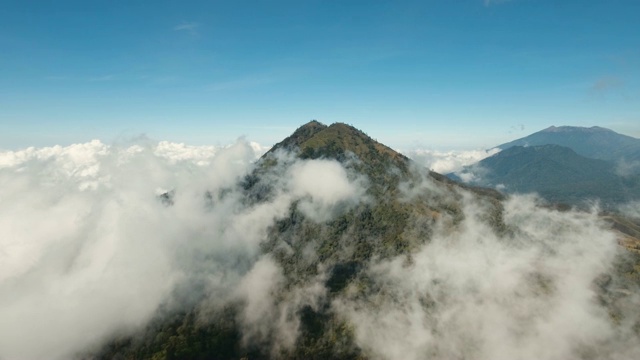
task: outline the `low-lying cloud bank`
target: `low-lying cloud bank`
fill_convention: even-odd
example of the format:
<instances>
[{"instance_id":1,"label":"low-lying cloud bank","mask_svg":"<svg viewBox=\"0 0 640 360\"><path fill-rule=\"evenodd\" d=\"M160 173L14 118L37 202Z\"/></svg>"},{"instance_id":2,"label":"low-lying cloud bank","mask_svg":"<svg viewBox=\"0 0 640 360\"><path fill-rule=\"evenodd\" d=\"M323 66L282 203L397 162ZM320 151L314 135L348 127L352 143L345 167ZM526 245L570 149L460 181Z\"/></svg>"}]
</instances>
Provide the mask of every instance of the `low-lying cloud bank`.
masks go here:
<instances>
[{"instance_id":1,"label":"low-lying cloud bank","mask_svg":"<svg viewBox=\"0 0 640 360\"><path fill-rule=\"evenodd\" d=\"M420 149L411 150L403 152L406 156L429 169L442 174L452 173L462 170L462 168L476 163L483 159L496 154L501 150L497 148L487 150L441 151L436 150Z\"/></svg>"},{"instance_id":2,"label":"low-lying cloud bank","mask_svg":"<svg viewBox=\"0 0 640 360\"><path fill-rule=\"evenodd\" d=\"M367 276L374 281L375 295L365 298L356 295L336 300L333 305L355 325L357 343L374 358L393 359L630 359L640 356L637 329L639 298L637 293L627 296L616 305L622 309L620 319L614 319L610 309L603 306L605 296L596 279L606 279L614 291L626 292L617 288L619 279L612 281L605 275L612 272L615 259L621 254L613 234L604 227L595 213L560 212L536 207L534 198L514 196L506 202L504 213L505 225L512 230L500 237L483 219L484 209L470 198L465 201L465 220L458 230L453 232L439 231L431 241L414 254L409 265L404 257L371 264Z\"/></svg>"},{"instance_id":3,"label":"low-lying cloud bank","mask_svg":"<svg viewBox=\"0 0 640 360\"><path fill-rule=\"evenodd\" d=\"M243 140L224 148L194 147L143 140L124 145L106 145L97 141L78 145L0 153L0 359L63 359L97 348L115 334L131 334L144 327L177 288L196 284L216 302L239 301L245 304L238 320L246 343L269 341L274 350L293 347L300 332L299 309L304 305L317 309L327 296L325 268L311 281L283 290L283 268L259 248L273 224L288 216L292 203L313 222L324 223L348 207L372 200L364 194L368 183L333 160L298 160L287 154L279 154L280 164L266 175L272 194L260 202L247 201L241 185L262 149ZM487 208L470 193L461 194L463 220L456 225L442 213L429 240L410 254L382 261L373 258L355 281L330 301L330 311L349 323L364 355L378 359L417 358L450 359L639 359L637 286L613 275L614 262L622 255L613 235L594 213L560 212L538 208L531 197L513 197L505 204L503 232L487 224ZM416 188L444 195L446 191L431 183ZM444 173L454 168L454 155L448 168L437 168Z\"/></svg>"},{"instance_id":4,"label":"low-lying cloud bank","mask_svg":"<svg viewBox=\"0 0 640 360\"><path fill-rule=\"evenodd\" d=\"M238 190L238 183L251 169L260 149L244 140L225 148L200 148L144 140L125 145L106 145L98 141L68 146L0 153L0 358L43 359L63 359L98 345L114 333L131 332L144 326L177 286L187 283L206 283L206 291L221 297L231 293L256 260L260 243L275 220L286 215L292 201L304 201L308 214L321 219L331 214L332 207L359 194L343 168L331 161L309 161L296 163L290 173L273 183L278 187L275 198L254 206L246 205ZM160 195L170 192L171 207ZM341 186L335 192L331 186Z\"/></svg>"},{"instance_id":5,"label":"low-lying cloud bank","mask_svg":"<svg viewBox=\"0 0 640 360\"><path fill-rule=\"evenodd\" d=\"M243 230L225 229L243 221L253 225L250 213L233 214L237 206L232 197L205 213L203 193L207 190L231 186L248 171L256 155L250 144L242 141L223 149L190 149L191 156L184 156L185 148L168 151L167 144L145 141L125 146L107 145L95 141L86 144L4 153L0 155L0 290L0 358L15 359L67 358L73 353L98 344L115 331L131 331L145 324L157 308L179 282L199 271L205 263L193 259L191 255L224 251L233 256L247 256L254 252L258 239L242 239ZM163 189L180 189L175 195L175 206L167 207L156 196ZM206 264L213 271L225 264L214 260Z\"/></svg>"}]
</instances>

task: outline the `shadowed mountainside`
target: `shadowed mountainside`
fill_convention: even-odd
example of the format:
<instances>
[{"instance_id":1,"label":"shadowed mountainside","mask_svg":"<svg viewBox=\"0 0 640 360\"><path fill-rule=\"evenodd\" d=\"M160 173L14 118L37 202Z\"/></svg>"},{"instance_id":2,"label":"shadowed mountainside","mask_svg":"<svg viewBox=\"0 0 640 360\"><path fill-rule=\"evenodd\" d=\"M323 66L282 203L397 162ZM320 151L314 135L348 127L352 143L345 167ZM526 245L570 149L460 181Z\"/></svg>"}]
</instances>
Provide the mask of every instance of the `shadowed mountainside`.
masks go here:
<instances>
[{"instance_id":1,"label":"shadowed mountainside","mask_svg":"<svg viewBox=\"0 0 640 360\"><path fill-rule=\"evenodd\" d=\"M464 169L461 173L448 175L459 182L466 176L469 184L494 188L498 186L507 193L523 193L534 192L552 203L564 203L572 205L583 205L588 201L600 201L603 206L609 207L640 198L640 178L636 176L618 176L615 165L604 160L592 159L579 155L569 148L556 145L527 146L513 146Z\"/></svg>"}]
</instances>

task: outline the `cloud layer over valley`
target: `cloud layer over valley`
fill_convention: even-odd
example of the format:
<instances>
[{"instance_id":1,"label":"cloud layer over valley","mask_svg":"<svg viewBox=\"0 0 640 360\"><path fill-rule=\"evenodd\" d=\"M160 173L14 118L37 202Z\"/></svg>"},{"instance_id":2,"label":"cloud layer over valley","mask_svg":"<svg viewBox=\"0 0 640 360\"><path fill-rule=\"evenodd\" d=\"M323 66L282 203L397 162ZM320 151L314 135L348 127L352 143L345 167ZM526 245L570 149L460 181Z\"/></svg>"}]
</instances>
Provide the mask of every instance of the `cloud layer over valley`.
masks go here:
<instances>
[{"instance_id":1,"label":"cloud layer over valley","mask_svg":"<svg viewBox=\"0 0 640 360\"><path fill-rule=\"evenodd\" d=\"M462 168L476 163L483 159L496 154L501 150L497 148L486 150L466 150L458 151L454 150L444 151L424 149L417 149L406 151L405 155L429 169L442 174L452 173L462 170Z\"/></svg>"}]
</instances>

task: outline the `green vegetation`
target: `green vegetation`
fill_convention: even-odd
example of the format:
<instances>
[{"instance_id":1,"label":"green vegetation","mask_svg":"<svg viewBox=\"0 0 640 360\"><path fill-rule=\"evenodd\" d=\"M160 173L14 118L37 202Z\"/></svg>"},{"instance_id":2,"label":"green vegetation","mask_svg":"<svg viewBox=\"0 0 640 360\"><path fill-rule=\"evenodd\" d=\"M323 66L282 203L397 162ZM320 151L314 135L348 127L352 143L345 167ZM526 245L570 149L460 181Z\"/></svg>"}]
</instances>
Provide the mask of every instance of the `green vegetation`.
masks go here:
<instances>
[{"instance_id":1,"label":"green vegetation","mask_svg":"<svg viewBox=\"0 0 640 360\"><path fill-rule=\"evenodd\" d=\"M159 317L147 327L145 334L139 337L119 339L115 340L105 347L99 357L106 359L164 359L168 360L179 359L238 359L249 354L247 350L240 351L240 336L236 322L237 308L229 306L216 312L215 317L216 321L212 323L202 323L195 310L186 313L179 312Z\"/></svg>"},{"instance_id":2,"label":"green vegetation","mask_svg":"<svg viewBox=\"0 0 640 360\"><path fill-rule=\"evenodd\" d=\"M372 261L404 256L408 266L412 261L412 254L431 239L437 222L453 229L464 220L462 189L476 193L474 200L483 211L479 216L499 235L507 235L513 230L504 225L502 196L494 190L459 185L441 175L412 167L409 160L354 128L344 124L324 125L314 121L299 129L264 155L254 172L245 178L239 186L248 204L259 204L273 198L272 176L274 172L281 172L287 157L281 157L279 151L294 152L300 159L335 159L341 162L351 177L365 176L367 180L366 199L354 205L337 206L333 217L329 221L320 222L307 218L300 208L302 201L292 202L286 216L274 223L261 246L261 251L274 259L282 270L283 284L271 294L278 300L294 298L296 289L318 282L327 290L316 304L303 304L290 315L299 321L295 343L291 348L271 346L272 342L250 343L244 341L240 315L245 304L233 301L222 307L207 308L206 299L189 311L161 311L141 336L115 339L96 358L111 359L243 359L279 358L288 359L364 359L367 355L356 345L353 325L332 310L331 303L343 297L370 299L374 308L381 298L392 296L364 271ZM639 285L640 259L633 257L620 262L615 270L624 273L629 282L626 288ZM610 305L612 319L620 315L617 295L607 287L607 280L601 280L601 301ZM531 280L538 294L549 294L555 290L549 277L533 274ZM612 216L613 227L633 237L640 234L640 226ZM434 311L438 304L427 292L421 301L426 310ZM209 194L211 203L225 194Z\"/></svg>"},{"instance_id":3,"label":"green vegetation","mask_svg":"<svg viewBox=\"0 0 640 360\"><path fill-rule=\"evenodd\" d=\"M513 146L464 170L479 175L471 184L479 186L494 187L500 185L505 186L505 191L512 193L522 193L535 192L551 203L564 203L572 205L583 205L586 200L599 200L603 207L608 208L636 199L640 199L640 175L620 176L616 174L616 168L614 164L602 160L590 159L579 155L570 149L556 145L543 145L526 147Z\"/></svg>"},{"instance_id":4,"label":"green vegetation","mask_svg":"<svg viewBox=\"0 0 640 360\"><path fill-rule=\"evenodd\" d=\"M267 201L273 196L272 173L279 171L279 151L294 152L302 159L334 159L340 161L352 177L364 176L367 180L366 200L354 206L338 207L338 211L330 221L319 223L306 218L299 208L300 202L292 203L288 215L274 224L261 248L263 253L270 253L283 270L285 283L280 293L273 294L278 298L286 298L288 290L313 281L325 271L324 285L327 290L327 298L319 307L303 306L296 315L300 321L297 341L293 349L272 349L266 344L243 344L241 326L237 321L242 304L231 304L205 317L213 322L200 321L197 310L159 315L140 338L127 338L114 341L101 352L100 358L149 359L222 359L255 358L356 359L364 356L354 342L353 328L330 310L329 303L349 288L354 287L364 293L373 291L361 273L371 259L382 259L410 253L429 240L436 220L445 217L453 224L462 221L463 215L458 200L452 200L451 191L456 185L437 174L411 171L409 160L349 125L335 124L328 126L313 121L299 129L264 155L254 172L245 178L240 185L248 205ZM447 197L425 189L409 199L403 197L400 185L413 189L426 179L435 184ZM221 196L208 193L207 198L211 204ZM501 214L497 200L495 214Z\"/></svg>"},{"instance_id":5,"label":"green vegetation","mask_svg":"<svg viewBox=\"0 0 640 360\"><path fill-rule=\"evenodd\" d=\"M516 146L526 146L557 145L571 149L581 156L613 162L623 159L627 161L636 161L640 160L640 139L620 134L606 128L596 127L587 128L581 127L562 126L558 127L553 126L523 138L497 146L501 149L506 149Z\"/></svg>"}]
</instances>

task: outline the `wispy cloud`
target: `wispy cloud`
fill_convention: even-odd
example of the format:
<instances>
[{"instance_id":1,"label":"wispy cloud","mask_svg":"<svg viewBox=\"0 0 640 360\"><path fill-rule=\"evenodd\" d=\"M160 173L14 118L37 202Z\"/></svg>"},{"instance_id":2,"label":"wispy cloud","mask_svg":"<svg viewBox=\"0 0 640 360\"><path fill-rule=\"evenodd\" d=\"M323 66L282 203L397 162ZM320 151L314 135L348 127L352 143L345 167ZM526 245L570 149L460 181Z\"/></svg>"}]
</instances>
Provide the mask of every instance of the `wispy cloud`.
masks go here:
<instances>
[{"instance_id":1,"label":"wispy cloud","mask_svg":"<svg viewBox=\"0 0 640 360\"><path fill-rule=\"evenodd\" d=\"M466 166L474 164L487 157L497 154L500 150L496 148L488 150L471 150L449 151L441 151L426 149L416 149L403 152L406 155L418 163L429 169L443 174L460 171Z\"/></svg>"},{"instance_id":2,"label":"wispy cloud","mask_svg":"<svg viewBox=\"0 0 640 360\"><path fill-rule=\"evenodd\" d=\"M174 26L173 30L176 31L183 31L188 33L191 35L197 35L198 33L197 31L200 26L200 24L196 22L184 22L184 23Z\"/></svg>"}]
</instances>

